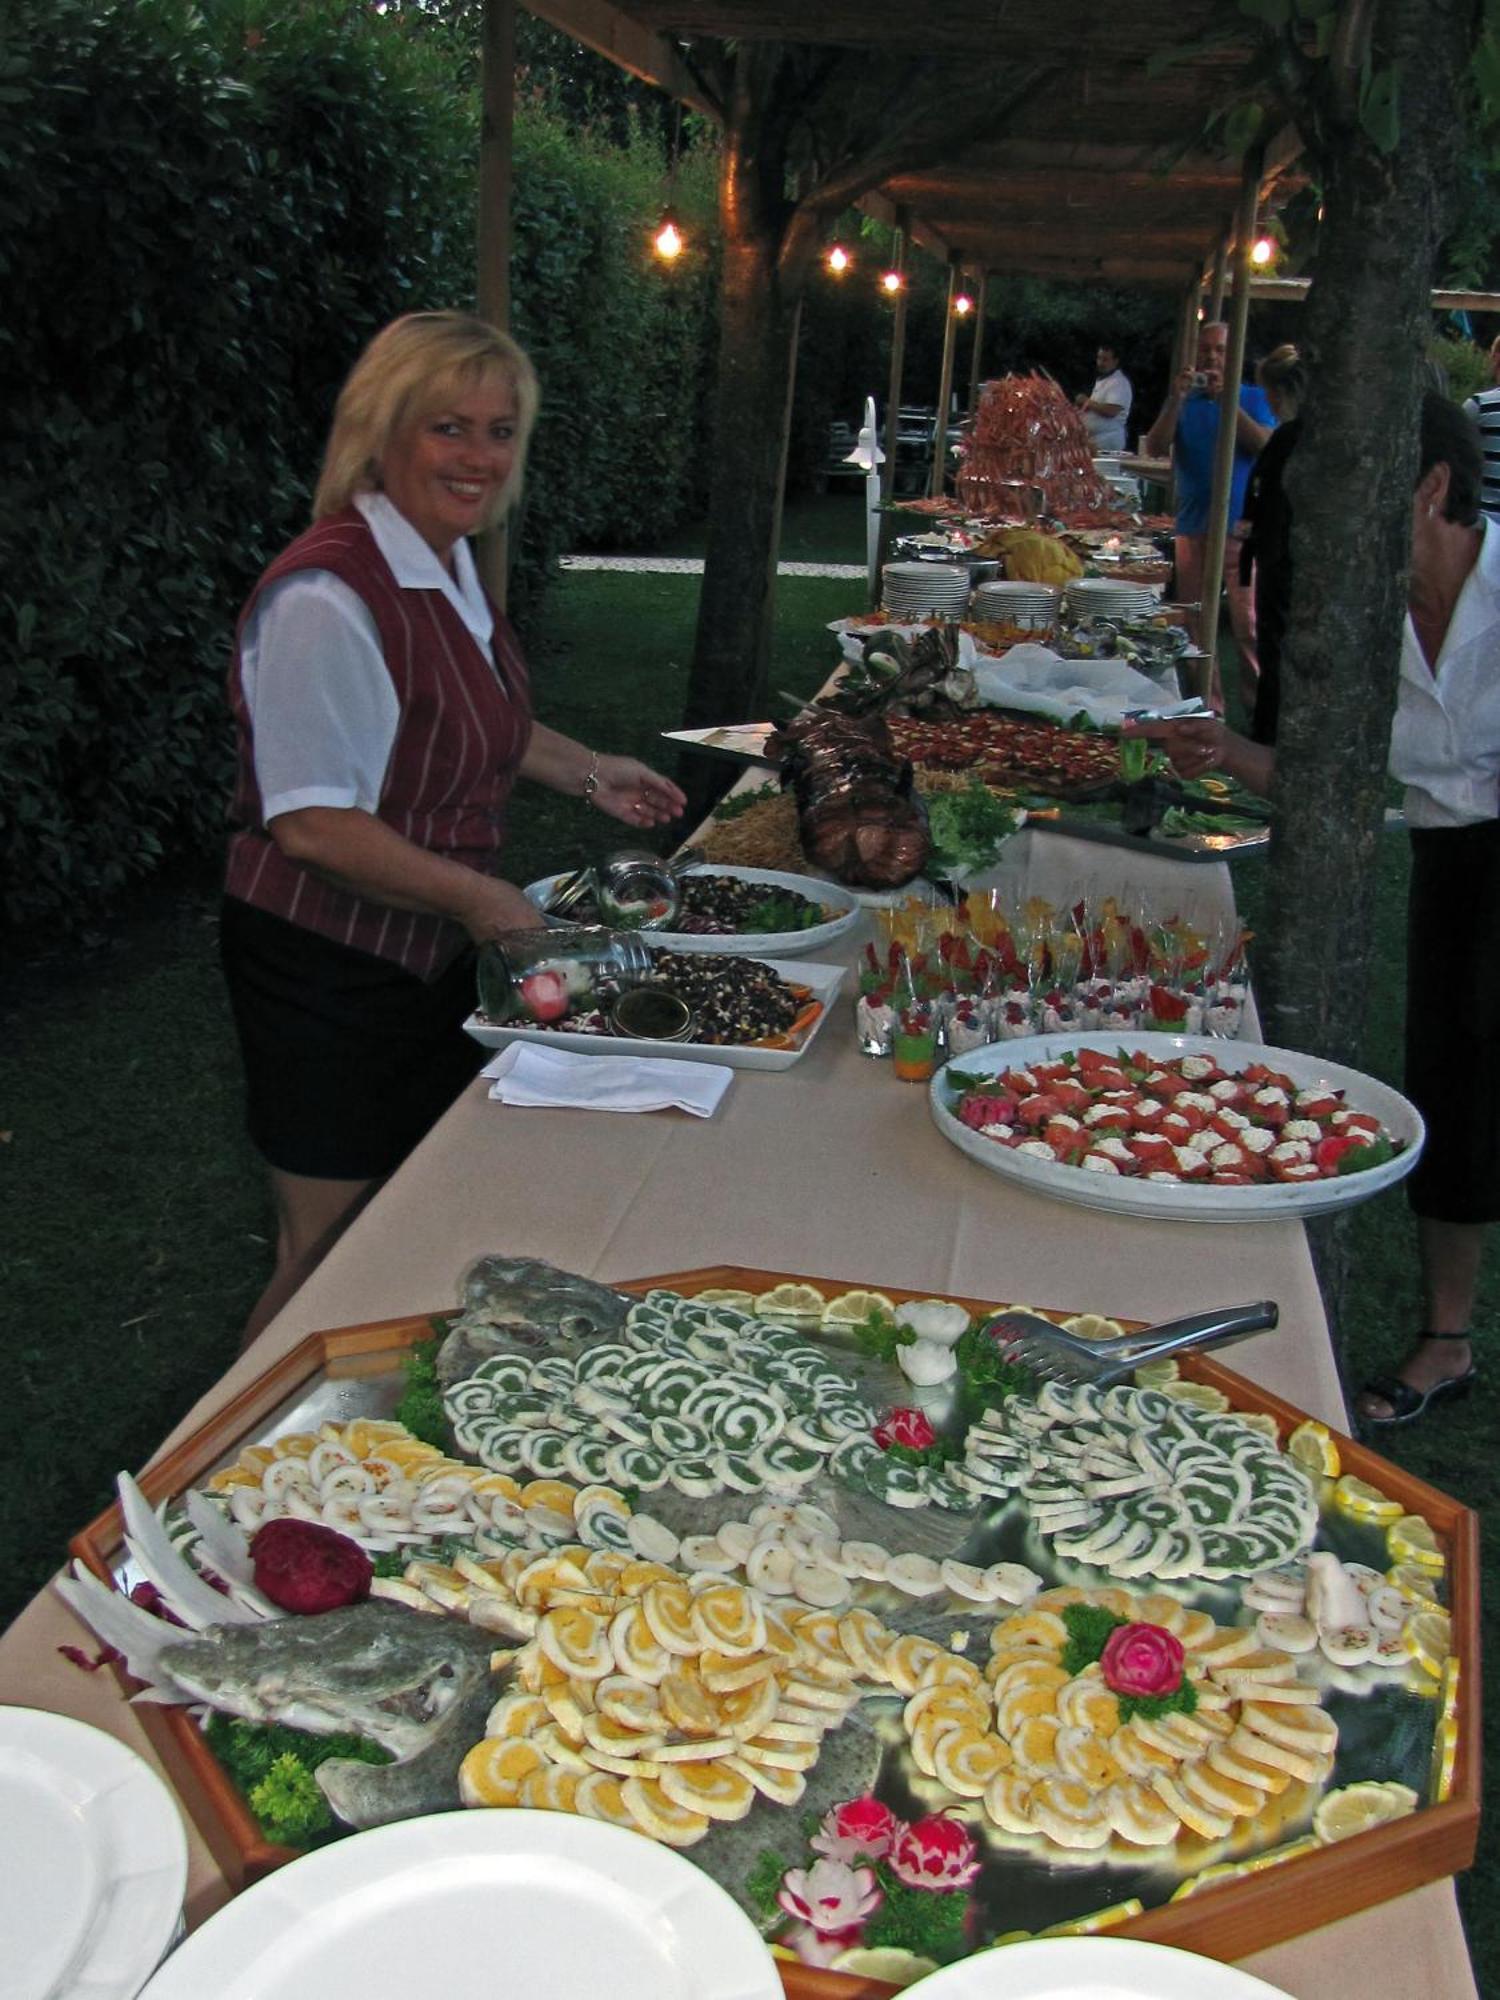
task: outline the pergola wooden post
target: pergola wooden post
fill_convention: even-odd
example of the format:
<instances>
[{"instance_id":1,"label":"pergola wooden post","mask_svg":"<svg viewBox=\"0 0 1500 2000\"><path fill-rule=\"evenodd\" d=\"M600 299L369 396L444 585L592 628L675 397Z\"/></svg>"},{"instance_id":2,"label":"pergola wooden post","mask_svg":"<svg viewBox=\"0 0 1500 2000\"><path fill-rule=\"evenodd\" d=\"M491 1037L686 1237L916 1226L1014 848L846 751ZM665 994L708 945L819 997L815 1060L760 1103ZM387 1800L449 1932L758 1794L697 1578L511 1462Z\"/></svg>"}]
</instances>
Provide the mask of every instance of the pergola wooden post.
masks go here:
<instances>
[{"instance_id":1,"label":"pergola wooden post","mask_svg":"<svg viewBox=\"0 0 1500 2000\"><path fill-rule=\"evenodd\" d=\"M1209 284L1209 295L1207 316L1210 321L1217 322L1222 318L1227 279L1231 232L1227 227L1218 241L1213 260Z\"/></svg>"},{"instance_id":2,"label":"pergola wooden post","mask_svg":"<svg viewBox=\"0 0 1500 2000\"><path fill-rule=\"evenodd\" d=\"M946 312L932 462L928 490L931 497L941 497L944 490L946 464L949 410L951 399L958 316L955 307L960 287L961 261L957 252L950 253Z\"/></svg>"},{"instance_id":3,"label":"pergola wooden post","mask_svg":"<svg viewBox=\"0 0 1500 2000\"><path fill-rule=\"evenodd\" d=\"M484 0L481 35L481 129L478 164L476 247L476 297L480 316L508 331L510 316L510 279L513 124L515 50L515 0ZM478 538L475 563L482 581L497 604L504 608L508 595L509 533L503 524Z\"/></svg>"},{"instance_id":4,"label":"pergola wooden post","mask_svg":"<svg viewBox=\"0 0 1500 2000\"><path fill-rule=\"evenodd\" d=\"M1254 238L1264 153L1257 145L1245 155L1240 199L1236 217L1233 248L1234 295L1223 384L1221 388L1201 592L1201 643L1207 657L1200 662L1200 692L1207 696L1215 684L1218 650L1219 609L1229 524L1241 381L1243 372L1250 301L1251 249Z\"/></svg>"},{"instance_id":5,"label":"pergola wooden post","mask_svg":"<svg viewBox=\"0 0 1500 2000\"><path fill-rule=\"evenodd\" d=\"M894 295L894 312L884 442L885 459L881 471L881 498L888 509L894 497L896 474L907 311L906 258L909 218L904 210L898 210L891 268L900 276L901 282ZM878 601L880 578L892 538L892 515L886 511L881 518L875 591Z\"/></svg>"},{"instance_id":6,"label":"pergola wooden post","mask_svg":"<svg viewBox=\"0 0 1500 2000\"><path fill-rule=\"evenodd\" d=\"M974 313L973 343L971 357L967 415L971 421L976 414L982 375L983 348L985 335L989 270L981 268Z\"/></svg>"}]
</instances>

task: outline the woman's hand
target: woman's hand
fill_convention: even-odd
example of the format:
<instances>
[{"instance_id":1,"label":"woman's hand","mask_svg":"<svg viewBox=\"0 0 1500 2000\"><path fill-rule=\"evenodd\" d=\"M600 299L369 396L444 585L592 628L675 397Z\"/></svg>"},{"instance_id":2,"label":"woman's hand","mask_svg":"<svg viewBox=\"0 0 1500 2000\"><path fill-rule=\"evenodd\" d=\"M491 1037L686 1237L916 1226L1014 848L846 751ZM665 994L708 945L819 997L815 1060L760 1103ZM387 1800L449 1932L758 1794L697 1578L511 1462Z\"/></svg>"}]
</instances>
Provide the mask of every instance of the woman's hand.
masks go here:
<instances>
[{"instance_id":1,"label":"woman's hand","mask_svg":"<svg viewBox=\"0 0 1500 2000\"><path fill-rule=\"evenodd\" d=\"M474 876L473 886L466 898L461 919L473 943L482 945L507 932L545 927L545 916L515 885L496 877L485 876L469 870Z\"/></svg>"},{"instance_id":2,"label":"woman's hand","mask_svg":"<svg viewBox=\"0 0 1500 2000\"><path fill-rule=\"evenodd\" d=\"M1275 769L1275 748L1241 736L1216 717L1205 716L1126 723L1121 734L1149 738L1165 751L1176 774L1185 779L1199 779L1211 771L1219 770L1260 796L1269 796Z\"/></svg>"},{"instance_id":3,"label":"woman's hand","mask_svg":"<svg viewBox=\"0 0 1500 2000\"><path fill-rule=\"evenodd\" d=\"M686 796L677 785L637 760L621 756L600 755L597 766L597 783L591 800L594 806L626 825L642 830L669 823L686 811Z\"/></svg>"},{"instance_id":4,"label":"woman's hand","mask_svg":"<svg viewBox=\"0 0 1500 2000\"><path fill-rule=\"evenodd\" d=\"M1138 721L1125 724L1122 735L1145 737L1160 747L1167 755L1175 772L1183 778L1199 778L1224 763L1231 733L1220 719L1206 716L1166 720Z\"/></svg>"}]
</instances>

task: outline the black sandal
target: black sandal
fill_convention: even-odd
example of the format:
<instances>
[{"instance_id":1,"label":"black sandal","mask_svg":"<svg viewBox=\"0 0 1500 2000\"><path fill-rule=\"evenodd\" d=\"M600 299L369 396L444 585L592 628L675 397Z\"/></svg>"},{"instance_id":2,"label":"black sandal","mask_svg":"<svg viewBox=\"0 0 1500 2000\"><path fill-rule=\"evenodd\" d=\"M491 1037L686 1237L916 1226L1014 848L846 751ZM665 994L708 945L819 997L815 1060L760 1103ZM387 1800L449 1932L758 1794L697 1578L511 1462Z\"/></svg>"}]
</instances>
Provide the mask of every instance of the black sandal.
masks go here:
<instances>
[{"instance_id":1,"label":"black sandal","mask_svg":"<svg viewBox=\"0 0 1500 2000\"><path fill-rule=\"evenodd\" d=\"M1415 1421L1434 1403L1443 1399L1457 1399L1467 1394L1479 1375L1477 1365L1472 1362L1463 1374L1439 1380L1423 1393L1394 1374L1382 1376L1363 1384L1358 1395L1376 1397L1390 1406L1390 1415L1378 1416L1355 1409L1358 1422L1374 1427L1388 1427ZM1424 1331L1417 1336L1420 1341L1469 1341L1469 1332L1441 1333Z\"/></svg>"}]
</instances>

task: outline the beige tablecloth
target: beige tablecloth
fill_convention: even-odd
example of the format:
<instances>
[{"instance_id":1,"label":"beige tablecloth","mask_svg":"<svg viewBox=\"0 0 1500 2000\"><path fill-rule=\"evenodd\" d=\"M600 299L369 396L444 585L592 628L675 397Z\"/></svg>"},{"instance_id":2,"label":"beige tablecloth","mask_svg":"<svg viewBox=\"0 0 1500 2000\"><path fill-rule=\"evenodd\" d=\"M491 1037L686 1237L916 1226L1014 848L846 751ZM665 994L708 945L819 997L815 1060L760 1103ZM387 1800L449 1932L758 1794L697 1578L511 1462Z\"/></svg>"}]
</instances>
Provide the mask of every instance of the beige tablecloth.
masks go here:
<instances>
[{"instance_id":1,"label":"beige tablecloth","mask_svg":"<svg viewBox=\"0 0 1500 2000\"><path fill-rule=\"evenodd\" d=\"M1238 1346L1233 1366L1340 1428L1345 1410L1301 1226L1187 1225L1121 1220L1024 1193L973 1165L934 1130L922 1088L895 1082L889 1065L860 1057L847 995L808 1057L785 1073L739 1073L714 1119L507 1108L488 1101L483 1083L471 1087L257 1343L172 1433L175 1443L309 1331L452 1305L462 1270L486 1251L534 1255L606 1280L627 1279L727 1263L820 1277L1155 1319L1203 1306L1272 1296L1282 1307L1279 1330ZM1246 1966L1303 2000L1467 2000L1475 1991L1451 1885L1439 1884L1260 1954ZM0 1700L70 1712L151 1753L110 1676L80 1672L55 1651L81 1637L66 1609L44 1592L0 1639ZM1032 892L1057 898L1093 881L1110 890L1128 881L1159 898L1229 899L1228 873L1037 832L1018 837L1016 862ZM198 1921L226 1898L222 1878L191 1828L190 1921ZM841 954L851 961L870 932L863 924Z\"/></svg>"}]
</instances>

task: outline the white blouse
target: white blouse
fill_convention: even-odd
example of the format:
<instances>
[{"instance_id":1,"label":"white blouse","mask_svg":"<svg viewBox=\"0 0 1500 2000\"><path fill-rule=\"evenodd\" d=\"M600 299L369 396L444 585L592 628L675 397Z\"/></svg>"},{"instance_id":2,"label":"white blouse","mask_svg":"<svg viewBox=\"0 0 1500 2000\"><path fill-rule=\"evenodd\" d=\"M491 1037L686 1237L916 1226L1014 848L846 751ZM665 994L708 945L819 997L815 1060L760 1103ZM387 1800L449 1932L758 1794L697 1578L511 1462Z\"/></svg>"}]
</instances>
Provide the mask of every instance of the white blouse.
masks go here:
<instances>
[{"instance_id":1,"label":"white blouse","mask_svg":"<svg viewBox=\"0 0 1500 2000\"><path fill-rule=\"evenodd\" d=\"M240 652L241 685L252 722L255 771L267 822L279 814L316 806L376 810L399 723L399 706L372 614L356 592L330 571L311 569L283 578L263 593L245 629ZM383 493L360 493L354 500L401 589L442 590L493 667L493 623L466 540L455 544L453 574Z\"/></svg>"},{"instance_id":2,"label":"white blouse","mask_svg":"<svg viewBox=\"0 0 1500 2000\"><path fill-rule=\"evenodd\" d=\"M1407 787L1405 810L1408 824L1417 828L1455 827L1500 817L1500 526L1485 521L1478 559L1462 587L1434 671L1428 664L1409 614L1404 621L1397 707L1392 733L1389 769Z\"/></svg>"}]
</instances>

